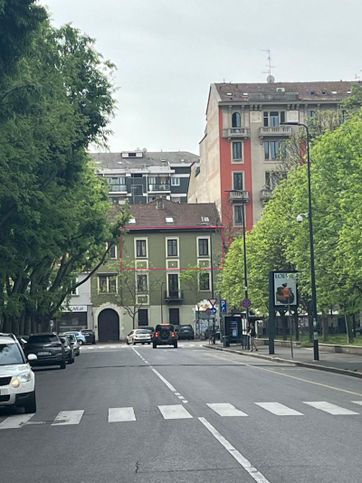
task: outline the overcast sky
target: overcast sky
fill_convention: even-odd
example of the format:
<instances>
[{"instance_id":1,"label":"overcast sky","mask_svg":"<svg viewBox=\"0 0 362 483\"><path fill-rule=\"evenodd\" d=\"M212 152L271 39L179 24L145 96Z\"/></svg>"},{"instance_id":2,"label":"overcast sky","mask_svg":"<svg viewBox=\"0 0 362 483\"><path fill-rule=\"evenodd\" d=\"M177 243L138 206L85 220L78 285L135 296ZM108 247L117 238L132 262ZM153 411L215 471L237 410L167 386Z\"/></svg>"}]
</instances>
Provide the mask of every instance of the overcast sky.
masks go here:
<instances>
[{"instance_id":1,"label":"overcast sky","mask_svg":"<svg viewBox=\"0 0 362 483\"><path fill-rule=\"evenodd\" d=\"M106 58L116 64L117 70L114 80L119 89L117 93L118 107L110 127L114 133L108 143L113 152L140 148L169 151L184 150L199 154L198 144L205 128L205 111L210 83L216 82L264 82L267 75L267 49L271 50L273 73L277 81L351 80L362 77L361 34L362 0L103 0L41 0L40 3L47 5L54 25L59 26L69 22L96 40L96 48Z\"/></svg>"}]
</instances>

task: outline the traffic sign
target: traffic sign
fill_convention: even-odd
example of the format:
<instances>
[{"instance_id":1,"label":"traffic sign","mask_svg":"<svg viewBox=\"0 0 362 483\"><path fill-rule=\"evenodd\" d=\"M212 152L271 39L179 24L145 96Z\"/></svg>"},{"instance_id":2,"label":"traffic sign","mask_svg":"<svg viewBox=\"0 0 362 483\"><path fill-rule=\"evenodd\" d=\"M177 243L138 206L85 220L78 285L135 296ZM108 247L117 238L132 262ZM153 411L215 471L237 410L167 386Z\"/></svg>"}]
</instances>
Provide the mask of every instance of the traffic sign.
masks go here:
<instances>
[{"instance_id":1,"label":"traffic sign","mask_svg":"<svg viewBox=\"0 0 362 483\"><path fill-rule=\"evenodd\" d=\"M225 299L221 299L220 302L220 309L222 313L227 313L227 301Z\"/></svg>"},{"instance_id":2,"label":"traffic sign","mask_svg":"<svg viewBox=\"0 0 362 483\"><path fill-rule=\"evenodd\" d=\"M217 311L216 307L213 307L211 310L211 314L215 315Z\"/></svg>"},{"instance_id":3,"label":"traffic sign","mask_svg":"<svg viewBox=\"0 0 362 483\"><path fill-rule=\"evenodd\" d=\"M217 300L214 298L210 298L212 299L209 299L210 305L211 303L212 309L215 305Z\"/></svg>"},{"instance_id":4,"label":"traffic sign","mask_svg":"<svg viewBox=\"0 0 362 483\"><path fill-rule=\"evenodd\" d=\"M251 305L251 300L246 298L242 301L242 306L245 308L249 308Z\"/></svg>"}]
</instances>

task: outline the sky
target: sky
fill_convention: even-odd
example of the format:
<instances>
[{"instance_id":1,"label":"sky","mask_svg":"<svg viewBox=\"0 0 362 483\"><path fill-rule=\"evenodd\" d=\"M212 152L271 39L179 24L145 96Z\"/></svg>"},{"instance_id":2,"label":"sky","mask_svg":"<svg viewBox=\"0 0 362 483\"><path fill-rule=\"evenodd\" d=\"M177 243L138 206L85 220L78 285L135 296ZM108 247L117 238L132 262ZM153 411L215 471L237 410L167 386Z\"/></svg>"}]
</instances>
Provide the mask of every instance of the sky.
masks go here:
<instances>
[{"instance_id":1,"label":"sky","mask_svg":"<svg viewBox=\"0 0 362 483\"><path fill-rule=\"evenodd\" d=\"M265 82L268 72L268 49L271 53L272 73L277 81L362 80L361 32L362 0L118 0L39 0L39 3L47 6L53 25L58 26L69 23L96 40L95 49L118 67L112 79L116 88L117 109L109 127L113 132L109 139L109 151L116 152L145 148L149 151L187 151L199 155L199 142L203 135L206 123L205 114L210 83L219 82Z\"/></svg>"}]
</instances>

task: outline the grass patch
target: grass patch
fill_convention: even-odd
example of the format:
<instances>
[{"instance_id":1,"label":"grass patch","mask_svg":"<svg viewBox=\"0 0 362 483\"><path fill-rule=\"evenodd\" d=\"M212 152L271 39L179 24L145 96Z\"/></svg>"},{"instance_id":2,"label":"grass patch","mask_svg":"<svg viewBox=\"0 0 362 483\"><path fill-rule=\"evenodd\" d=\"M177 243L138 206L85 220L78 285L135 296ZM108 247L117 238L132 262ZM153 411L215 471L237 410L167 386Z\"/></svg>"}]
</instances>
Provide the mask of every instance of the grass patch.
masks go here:
<instances>
[{"instance_id":1,"label":"grass patch","mask_svg":"<svg viewBox=\"0 0 362 483\"><path fill-rule=\"evenodd\" d=\"M322 336L319 336L319 343L322 343L338 345L348 345L347 343L347 339L346 335L330 335L325 339L324 340ZM300 338L301 346L304 347L312 347L314 342L310 342L309 337L307 336L301 336ZM362 336L358 336L351 340L349 345L351 345L361 347L362 347Z\"/></svg>"}]
</instances>

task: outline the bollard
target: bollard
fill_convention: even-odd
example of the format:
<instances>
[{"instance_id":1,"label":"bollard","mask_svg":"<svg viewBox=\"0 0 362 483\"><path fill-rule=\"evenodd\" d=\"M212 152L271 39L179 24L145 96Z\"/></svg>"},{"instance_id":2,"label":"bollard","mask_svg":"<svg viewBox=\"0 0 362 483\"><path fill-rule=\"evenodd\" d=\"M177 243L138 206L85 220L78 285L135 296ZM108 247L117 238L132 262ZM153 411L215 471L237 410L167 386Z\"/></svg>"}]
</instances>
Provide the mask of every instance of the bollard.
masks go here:
<instances>
[{"instance_id":1,"label":"bollard","mask_svg":"<svg viewBox=\"0 0 362 483\"><path fill-rule=\"evenodd\" d=\"M230 340L228 336L224 336L223 339L223 347L230 347Z\"/></svg>"}]
</instances>

